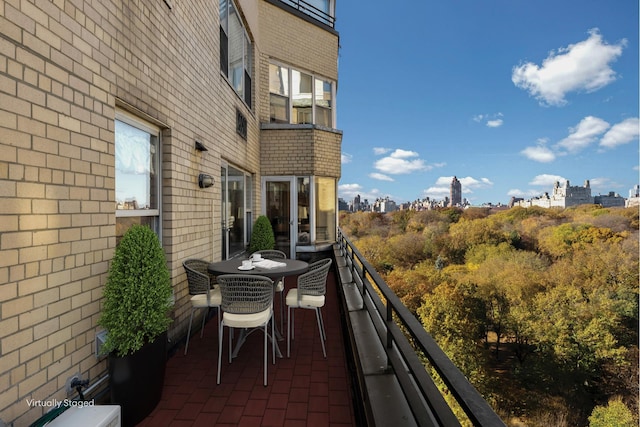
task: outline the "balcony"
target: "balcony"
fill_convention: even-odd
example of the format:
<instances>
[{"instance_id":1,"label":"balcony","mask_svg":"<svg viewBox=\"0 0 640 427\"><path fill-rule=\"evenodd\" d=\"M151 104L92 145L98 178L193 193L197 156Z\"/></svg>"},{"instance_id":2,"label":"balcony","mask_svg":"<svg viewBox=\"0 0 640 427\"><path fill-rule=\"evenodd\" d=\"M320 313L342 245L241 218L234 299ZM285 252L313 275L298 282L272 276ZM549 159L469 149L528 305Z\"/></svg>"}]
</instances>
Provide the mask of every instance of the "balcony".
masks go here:
<instances>
[{"instance_id":1,"label":"balcony","mask_svg":"<svg viewBox=\"0 0 640 427\"><path fill-rule=\"evenodd\" d=\"M294 11L311 18L333 29L335 25L335 17L325 11L322 10L303 0L271 0L277 3L281 3L289 7Z\"/></svg>"},{"instance_id":2,"label":"balcony","mask_svg":"<svg viewBox=\"0 0 640 427\"><path fill-rule=\"evenodd\" d=\"M310 310L297 310L296 315L296 339L292 344L291 358L280 358L268 367L268 386L262 386L262 336L258 333L251 335L232 364L227 364L224 353L221 385L216 385L217 341L216 321L207 322L202 339L196 332L191 338L188 356L183 355L182 345L168 361L163 398L157 408L140 426L175 425L313 425L332 426L345 425L460 426L461 423L425 368L425 359L432 366L471 424L475 426L501 426L505 425L486 402L442 351L416 318L411 314L346 237L338 230L338 242L329 256L334 257L336 267L329 275L324 315L327 331L327 359L323 358L314 312ZM295 286L295 278L288 278L286 287ZM279 341L280 348L286 351L286 341Z\"/></svg>"}]
</instances>

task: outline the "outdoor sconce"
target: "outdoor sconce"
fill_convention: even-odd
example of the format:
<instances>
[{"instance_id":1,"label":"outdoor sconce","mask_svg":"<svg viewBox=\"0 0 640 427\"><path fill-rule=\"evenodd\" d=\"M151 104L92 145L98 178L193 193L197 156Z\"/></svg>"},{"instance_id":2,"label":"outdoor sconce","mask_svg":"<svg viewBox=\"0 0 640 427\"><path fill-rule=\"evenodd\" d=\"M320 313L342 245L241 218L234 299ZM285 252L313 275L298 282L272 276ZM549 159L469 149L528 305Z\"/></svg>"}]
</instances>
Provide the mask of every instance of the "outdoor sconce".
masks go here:
<instances>
[{"instance_id":1,"label":"outdoor sconce","mask_svg":"<svg viewBox=\"0 0 640 427\"><path fill-rule=\"evenodd\" d=\"M200 141L196 140L195 143L195 149L198 151L202 152L204 151L208 151L208 150Z\"/></svg>"},{"instance_id":2,"label":"outdoor sconce","mask_svg":"<svg viewBox=\"0 0 640 427\"><path fill-rule=\"evenodd\" d=\"M199 174L198 181L199 187L202 188L206 188L210 187L214 185L214 179L212 176L205 174Z\"/></svg>"}]
</instances>

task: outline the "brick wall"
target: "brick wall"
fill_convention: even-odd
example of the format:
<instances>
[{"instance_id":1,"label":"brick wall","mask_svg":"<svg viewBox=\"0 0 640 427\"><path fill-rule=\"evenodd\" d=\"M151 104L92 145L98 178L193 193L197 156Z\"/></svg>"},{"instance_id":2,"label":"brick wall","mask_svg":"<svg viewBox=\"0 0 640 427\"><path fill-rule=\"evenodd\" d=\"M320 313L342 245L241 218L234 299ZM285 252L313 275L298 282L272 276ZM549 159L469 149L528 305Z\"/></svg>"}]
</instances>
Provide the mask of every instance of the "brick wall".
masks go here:
<instances>
[{"instance_id":1,"label":"brick wall","mask_svg":"<svg viewBox=\"0 0 640 427\"><path fill-rule=\"evenodd\" d=\"M103 287L116 243L114 120L117 111L124 110L162 128L162 235L176 300L170 337L174 343L185 334L190 308L182 260L192 257L214 260L221 258L220 166L224 161L255 175L253 193L255 211L260 205L260 174L286 174L340 177L340 131L304 127L296 130L260 129L260 121L269 122L268 65L271 57L337 81L338 36L261 0L241 0L242 14L255 45L252 109L241 101L219 69L219 15L217 2L209 0L175 1L105 0L11 0L0 2L0 420L28 426L49 408L28 406L27 400L64 400L66 379L78 372L93 382L106 373L106 363L93 355ZM247 140L236 134L236 109L247 118ZM216 185L207 189L197 188L198 173L208 173L216 178ZM196 138L209 150L201 153L193 148Z\"/></svg>"},{"instance_id":2,"label":"brick wall","mask_svg":"<svg viewBox=\"0 0 640 427\"><path fill-rule=\"evenodd\" d=\"M262 175L314 175L328 177L340 178L341 169L340 156L340 150L342 135L340 131L325 129L309 125L300 126L278 125L265 125L261 133L261 153L260 162Z\"/></svg>"},{"instance_id":3,"label":"brick wall","mask_svg":"<svg viewBox=\"0 0 640 427\"><path fill-rule=\"evenodd\" d=\"M171 334L174 339L184 330L189 311L186 279L180 262L189 257L220 259L219 173L222 159L253 173L259 173L259 122L219 72L219 27L217 2L208 1L172 2L127 0L45 1L12 0L0 3L0 289L0 420L27 426L49 408L29 407L26 399L49 400L66 398L65 381L77 372L93 381L103 375L107 364L92 355L102 290L115 245L114 117L118 108L127 109L163 128L162 156L163 192L163 243L171 270L176 303ZM235 133L236 107L248 120L248 141ZM201 171L215 176L217 186L199 190L196 178ZM210 151L201 153L194 150L194 139L201 141ZM259 109L259 96L254 98Z\"/></svg>"},{"instance_id":4,"label":"brick wall","mask_svg":"<svg viewBox=\"0 0 640 427\"><path fill-rule=\"evenodd\" d=\"M260 18L260 26L257 35L257 44L260 50L260 86L267 89L260 93L261 98L260 121L269 123L269 99L268 82L269 74L268 65L270 60L275 60L294 67L337 82L338 78L338 60L339 38L337 34L327 31L267 2L260 2L259 14Z\"/></svg>"}]
</instances>

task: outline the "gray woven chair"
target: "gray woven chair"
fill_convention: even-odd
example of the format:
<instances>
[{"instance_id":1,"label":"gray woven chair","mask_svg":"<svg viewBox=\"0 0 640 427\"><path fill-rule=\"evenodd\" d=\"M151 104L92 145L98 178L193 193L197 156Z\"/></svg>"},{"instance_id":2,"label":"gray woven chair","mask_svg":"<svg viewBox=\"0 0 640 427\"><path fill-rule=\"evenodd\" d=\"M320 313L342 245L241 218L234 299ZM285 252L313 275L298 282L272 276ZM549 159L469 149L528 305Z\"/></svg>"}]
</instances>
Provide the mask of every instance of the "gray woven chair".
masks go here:
<instances>
[{"instance_id":1,"label":"gray woven chair","mask_svg":"<svg viewBox=\"0 0 640 427\"><path fill-rule=\"evenodd\" d=\"M332 263L331 259L327 258L316 262L309 265L309 270L305 273L299 276L297 280L297 288L290 289L286 296L286 304L288 308L287 319L287 357L290 357L290 343L295 334L295 324L294 313L293 308L315 309L322 347L324 357L326 358L326 351L325 347L326 333L322 316L321 309L325 305L326 283L329 270Z\"/></svg>"},{"instance_id":2,"label":"gray woven chair","mask_svg":"<svg viewBox=\"0 0 640 427\"><path fill-rule=\"evenodd\" d=\"M223 334L224 327L245 329L264 327L264 385L267 386L267 359L268 325L271 320L271 337L274 337L273 310L273 281L267 277L256 275L231 274L218 276L217 280L221 290L222 300L222 321L219 327L219 348L218 363L217 384L220 384ZM233 334L229 331L229 362L231 364L233 348ZM275 365L275 339L272 343L273 362Z\"/></svg>"},{"instance_id":3,"label":"gray woven chair","mask_svg":"<svg viewBox=\"0 0 640 427\"><path fill-rule=\"evenodd\" d=\"M215 278L209 274L207 269L208 265L207 261L196 259L188 259L183 262L183 266L186 272L191 300L190 300L192 308L190 318L184 354L187 354L194 312L199 309L208 309L214 307L218 309L217 317L218 321L218 329L220 324L220 315L221 295L219 287L214 286ZM207 313L205 312L202 323L201 336L202 337Z\"/></svg>"},{"instance_id":4,"label":"gray woven chair","mask_svg":"<svg viewBox=\"0 0 640 427\"><path fill-rule=\"evenodd\" d=\"M274 291L279 294L280 302L280 331L283 331L284 327L284 288L285 290L284 281L284 277L281 277L276 283L274 287ZM271 250L260 250L253 253L252 255L257 253L261 255L263 258L272 260L283 259L287 258L286 254L282 251L273 249Z\"/></svg>"}]
</instances>

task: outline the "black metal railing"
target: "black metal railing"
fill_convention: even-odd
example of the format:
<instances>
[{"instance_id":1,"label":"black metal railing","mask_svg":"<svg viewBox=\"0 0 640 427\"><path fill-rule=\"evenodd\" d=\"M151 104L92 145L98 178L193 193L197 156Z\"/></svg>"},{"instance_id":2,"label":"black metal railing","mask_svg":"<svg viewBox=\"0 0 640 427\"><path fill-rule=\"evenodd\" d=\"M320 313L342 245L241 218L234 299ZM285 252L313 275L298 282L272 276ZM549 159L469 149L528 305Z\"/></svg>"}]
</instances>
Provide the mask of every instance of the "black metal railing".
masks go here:
<instances>
[{"instance_id":1,"label":"black metal railing","mask_svg":"<svg viewBox=\"0 0 640 427\"><path fill-rule=\"evenodd\" d=\"M334 28L335 24L335 17L328 12L320 9L310 4L303 0L279 0L282 2L324 24Z\"/></svg>"},{"instance_id":2,"label":"black metal railing","mask_svg":"<svg viewBox=\"0 0 640 427\"><path fill-rule=\"evenodd\" d=\"M340 253L362 298L362 309L367 311L374 325L387 357L387 365L392 368L418 425L460 426L461 424L424 365L423 360L428 360L460 407L474 426L493 427L505 425L491 407L441 349L415 316L411 313L370 264L338 227L338 244Z\"/></svg>"}]
</instances>

